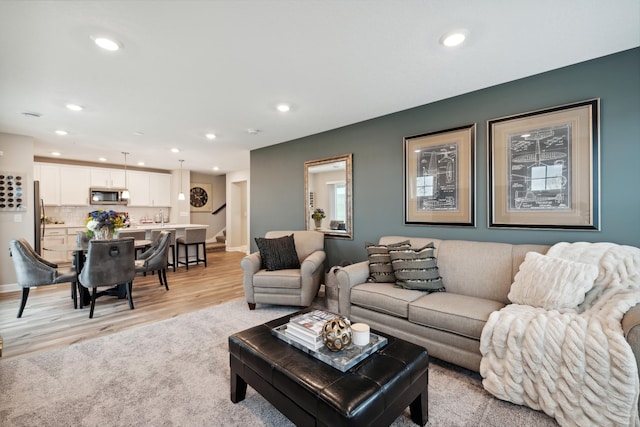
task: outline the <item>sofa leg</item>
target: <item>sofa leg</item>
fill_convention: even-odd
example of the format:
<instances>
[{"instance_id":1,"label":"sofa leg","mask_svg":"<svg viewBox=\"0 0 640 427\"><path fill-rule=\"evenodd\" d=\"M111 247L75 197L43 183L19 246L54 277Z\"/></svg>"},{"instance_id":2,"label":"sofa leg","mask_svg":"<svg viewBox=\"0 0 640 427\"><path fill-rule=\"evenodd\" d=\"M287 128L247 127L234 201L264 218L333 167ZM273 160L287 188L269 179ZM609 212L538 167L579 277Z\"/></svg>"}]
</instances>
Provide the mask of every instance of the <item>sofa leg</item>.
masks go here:
<instances>
[{"instance_id":1,"label":"sofa leg","mask_svg":"<svg viewBox=\"0 0 640 427\"><path fill-rule=\"evenodd\" d=\"M256 304L254 303L248 303L248 306L250 310L254 310L256 306Z\"/></svg>"}]
</instances>

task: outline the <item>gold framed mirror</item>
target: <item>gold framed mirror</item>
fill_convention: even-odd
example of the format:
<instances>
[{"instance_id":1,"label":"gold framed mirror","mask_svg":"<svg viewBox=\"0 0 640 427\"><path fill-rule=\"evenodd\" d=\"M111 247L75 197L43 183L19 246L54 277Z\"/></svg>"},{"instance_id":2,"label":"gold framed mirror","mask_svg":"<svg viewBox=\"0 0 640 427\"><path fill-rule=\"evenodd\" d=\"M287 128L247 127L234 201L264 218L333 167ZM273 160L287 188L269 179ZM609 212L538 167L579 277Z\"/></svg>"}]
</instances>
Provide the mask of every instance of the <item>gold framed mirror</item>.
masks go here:
<instances>
[{"instance_id":1,"label":"gold framed mirror","mask_svg":"<svg viewBox=\"0 0 640 427\"><path fill-rule=\"evenodd\" d=\"M315 160L306 161L304 165L305 211L305 230L317 230L323 232L326 237L353 239L352 194L352 153Z\"/></svg>"}]
</instances>

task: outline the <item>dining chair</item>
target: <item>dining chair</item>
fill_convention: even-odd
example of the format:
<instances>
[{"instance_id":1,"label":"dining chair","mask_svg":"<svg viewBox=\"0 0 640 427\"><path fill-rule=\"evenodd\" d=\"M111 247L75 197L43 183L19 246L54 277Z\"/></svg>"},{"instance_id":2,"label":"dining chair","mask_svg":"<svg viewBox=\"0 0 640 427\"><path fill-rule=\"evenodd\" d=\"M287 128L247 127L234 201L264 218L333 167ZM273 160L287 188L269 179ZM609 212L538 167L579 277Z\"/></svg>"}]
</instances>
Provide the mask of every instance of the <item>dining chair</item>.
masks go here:
<instances>
[{"instance_id":1,"label":"dining chair","mask_svg":"<svg viewBox=\"0 0 640 427\"><path fill-rule=\"evenodd\" d=\"M137 230L133 229L119 228L116 233L115 238L120 239L127 237L131 237L135 240L146 240L146 230ZM135 249L136 259L145 249L144 247L140 247Z\"/></svg>"},{"instance_id":2,"label":"dining chair","mask_svg":"<svg viewBox=\"0 0 640 427\"><path fill-rule=\"evenodd\" d=\"M135 268L134 239L126 238L122 239L102 240L91 240L88 244L88 250L85 263L79 275L79 282L81 286L91 290L91 305L89 318L93 317L96 298L105 295L112 295L111 290L98 292L97 288L104 287L125 286L130 309L134 309L132 294L132 284L136 273Z\"/></svg>"},{"instance_id":3,"label":"dining chair","mask_svg":"<svg viewBox=\"0 0 640 427\"><path fill-rule=\"evenodd\" d=\"M198 264L203 260L205 267L207 266L206 247L206 228L187 228L184 235L177 238L176 240L178 252L178 265L182 264L185 265L187 270L189 269L189 264ZM195 258L190 261L189 254L189 248L195 246ZM184 261L180 261L180 247L184 246ZM203 258L200 258L200 248L202 246Z\"/></svg>"},{"instance_id":4,"label":"dining chair","mask_svg":"<svg viewBox=\"0 0 640 427\"><path fill-rule=\"evenodd\" d=\"M74 308L77 308L77 277L76 270L73 268L64 273L59 272L57 264L50 262L39 256L25 239L16 239L10 241L10 252L15 268L18 285L22 287L22 293L21 302L17 317L21 317L25 308L31 286L32 287L44 286L70 282L72 287L72 296L74 303Z\"/></svg>"},{"instance_id":5,"label":"dining chair","mask_svg":"<svg viewBox=\"0 0 640 427\"><path fill-rule=\"evenodd\" d=\"M151 233L150 237L152 241L155 241L159 236L162 231L166 231L170 232L169 244L169 248L171 252L167 266L172 268L175 273L177 265L176 237L176 229L165 228L163 229L159 229L151 230Z\"/></svg>"},{"instance_id":6,"label":"dining chair","mask_svg":"<svg viewBox=\"0 0 640 427\"><path fill-rule=\"evenodd\" d=\"M166 274L166 270L168 266L168 251L171 233L167 230L160 232L157 238L151 246L151 247L137 257L139 258L135 262L135 269L137 273L157 272L158 274L160 285L169 290Z\"/></svg>"}]
</instances>

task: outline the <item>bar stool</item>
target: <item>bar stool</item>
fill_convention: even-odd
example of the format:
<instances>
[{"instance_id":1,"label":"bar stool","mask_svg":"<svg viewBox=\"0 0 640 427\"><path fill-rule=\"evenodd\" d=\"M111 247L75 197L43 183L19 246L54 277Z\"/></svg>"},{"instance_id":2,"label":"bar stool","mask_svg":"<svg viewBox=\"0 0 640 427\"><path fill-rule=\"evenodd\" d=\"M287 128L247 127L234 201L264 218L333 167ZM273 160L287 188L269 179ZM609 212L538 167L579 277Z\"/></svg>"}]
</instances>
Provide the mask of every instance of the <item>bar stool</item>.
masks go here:
<instances>
[{"instance_id":1,"label":"bar stool","mask_svg":"<svg viewBox=\"0 0 640 427\"><path fill-rule=\"evenodd\" d=\"M146 230L118 229L115 238L120 239L129 237L133 237L135 241L136 240L146 240ZM138 255L145 251L146 247L141 247L135 249L136 260L138 257Z\"/></svg>"},{"instance_id":2,"label":"bar stool","mask_svg":"<svg viewBox=\"0 0 640 427\"><path fill-rule=\"evenodd\" d=\"M168 267L172 267L174 272L176 271L177 262L176 239L176 229L164 228L158 229L151 230L151 240L155 242L162 231L166 231L170 232L169 247L171 250L171 255L169 256L169 260Z\"/></svg>"},{"instance_id":3,"label":"bar stool","mask_svg":"<svg viewBox=\"0 0 640 427\"><path fill-rule=\"evenodd\" d=\"M184 235L176 238L178 253L180 253L180 246L184 246L184 261L181 262L178 254L178 265L182 264L185 265L188 271L190 262L191 263L199 264L201 260L204 261L205 269L207 265L206 252L206 228L187 228ZM189 259L189 246L196 246L196 252L194 261ZM205 258L200 258L199 253L200 244Z\"/></svg>"}]
</instances>

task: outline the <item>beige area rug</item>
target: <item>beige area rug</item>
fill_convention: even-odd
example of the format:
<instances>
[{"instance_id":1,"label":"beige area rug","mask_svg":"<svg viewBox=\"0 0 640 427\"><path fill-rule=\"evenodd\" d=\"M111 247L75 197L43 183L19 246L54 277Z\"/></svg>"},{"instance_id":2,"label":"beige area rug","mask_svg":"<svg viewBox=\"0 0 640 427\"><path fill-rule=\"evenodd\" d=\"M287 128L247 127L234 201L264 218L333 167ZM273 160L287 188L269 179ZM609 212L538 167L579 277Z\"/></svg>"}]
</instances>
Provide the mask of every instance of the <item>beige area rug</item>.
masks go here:
<instances>
[{"instance_id":1,"label":"beige area rug","mask_svg":"<svg viewBox=\"0 0 640 427\"><path fill-rule=\"evenodd\" d=\"M7 361L0 360L0 426L288 426L293 424L249 386L245 400L237 404L231 402L229 396L229 366L227 337L233 333L292 312L294 308L259 305L255 311L249 311L243 300L239 299L225 304L61 348ZM556 422L542 413L497 400L483 390L478 374L433 361L430 368L429 399L429 426L554 426ZM394 427L414 426L407 411L393 423Z\"/></svg>"}]
</instances>

